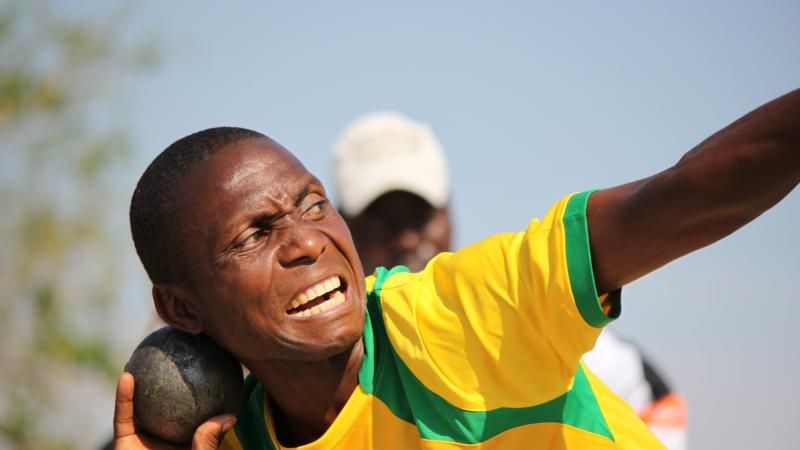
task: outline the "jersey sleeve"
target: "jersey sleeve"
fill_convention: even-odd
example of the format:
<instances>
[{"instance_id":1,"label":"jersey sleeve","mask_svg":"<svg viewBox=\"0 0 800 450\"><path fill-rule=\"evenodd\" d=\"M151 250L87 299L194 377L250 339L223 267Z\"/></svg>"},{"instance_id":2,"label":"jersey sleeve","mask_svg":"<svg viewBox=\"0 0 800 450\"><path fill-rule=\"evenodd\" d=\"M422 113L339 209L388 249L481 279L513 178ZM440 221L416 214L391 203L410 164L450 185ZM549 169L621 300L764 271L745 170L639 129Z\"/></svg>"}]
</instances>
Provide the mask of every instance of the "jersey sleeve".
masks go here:
<instances>
[{"instance_id":1,"label":"jersey sleeve","mask_svg":"<svg viewBox=\"0 0 800 450\"><path fill-rule=\"evenodd\" d=\"M518 407L543 403L564 393L571 385L582 355L591 349L602 327L619 314L619 291L600 299L595 288L586 218L586 206L590 192L569 195L552 207L543 220L533 220L526 231L499 235L467 247L457 252L438 255L418 274L398 274L387 280L381 296L388 335L404 362L421 382L454 405L470 410L483 410L501 407Z\"/></svg>"}]
</instances>

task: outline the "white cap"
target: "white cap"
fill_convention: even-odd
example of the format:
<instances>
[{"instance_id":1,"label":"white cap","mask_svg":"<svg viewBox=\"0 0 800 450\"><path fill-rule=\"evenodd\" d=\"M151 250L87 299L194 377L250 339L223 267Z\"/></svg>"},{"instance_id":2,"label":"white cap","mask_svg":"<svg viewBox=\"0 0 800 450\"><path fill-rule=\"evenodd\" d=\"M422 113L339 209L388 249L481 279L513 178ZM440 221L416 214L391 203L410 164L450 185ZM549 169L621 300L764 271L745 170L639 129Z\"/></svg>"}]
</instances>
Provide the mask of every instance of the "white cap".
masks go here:
<instances>
[{"instance_id":1,"label":"white cap","mask_svg":"<svg viewBox=\"0 0 800 450\"><path fill-rule=\"evenodd\" d=\"M350 217L357 216L373 201L384 193L396 190L407 191L418 195L437 208L444 207L449 201L449 177L446 159L441 144L428 125L414 121L397 112L371 112L348 125L333 147L333 182L340 209Z\"/></svg>"}]
</instances>

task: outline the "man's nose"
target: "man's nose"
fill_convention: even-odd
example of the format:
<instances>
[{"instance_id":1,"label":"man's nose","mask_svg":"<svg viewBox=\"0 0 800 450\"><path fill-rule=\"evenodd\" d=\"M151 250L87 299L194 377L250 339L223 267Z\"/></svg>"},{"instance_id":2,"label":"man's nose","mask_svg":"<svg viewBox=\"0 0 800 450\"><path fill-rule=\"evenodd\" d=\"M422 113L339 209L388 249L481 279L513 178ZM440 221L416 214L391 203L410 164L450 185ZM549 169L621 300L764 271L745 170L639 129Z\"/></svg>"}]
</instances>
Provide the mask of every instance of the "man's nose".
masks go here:
<instances>
[{"instance_id":1,"label":"man's nose","mask_svg":"<svg viewBox=\"0 0 800 450\"><path fill-rule=\"evenodd\" d=\"M284 267L291 267L304 264L311 264L315 262L325 250L327 242L326 236L319 231L311 227L302 225L295 225L292 229L286 231L285 241L278 251L278 261Z\"/></svg>"}]
</instances>

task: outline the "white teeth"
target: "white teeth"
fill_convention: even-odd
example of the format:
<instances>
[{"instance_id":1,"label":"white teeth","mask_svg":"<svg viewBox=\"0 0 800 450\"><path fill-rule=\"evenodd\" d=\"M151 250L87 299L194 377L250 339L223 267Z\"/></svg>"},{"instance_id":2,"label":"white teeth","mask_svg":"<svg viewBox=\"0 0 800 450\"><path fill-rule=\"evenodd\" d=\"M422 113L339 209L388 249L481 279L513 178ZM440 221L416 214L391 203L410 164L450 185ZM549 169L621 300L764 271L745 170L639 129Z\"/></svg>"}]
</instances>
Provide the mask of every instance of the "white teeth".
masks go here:
<instances>
[{"instance_id":1,"label":"white teeth","mask_svg":"<svg viewBox=\"0 0 800 450\"><path fill-rule=\"evenodd\" d=\"M301 317L307 317L315 315L328 310L337 306L343 303L345 299L344 294L340 292L336 292L326 301L320 304L306 310L300 312L297 314Z\"/></svg>"},{"instance_id":2,"label":"white teeth","mask_svg":"<svg viewBox=\"0 0 800 450\"><path fill-rule=\"evenodd\" d=\"M336 289L341 286L341 282L338 276L333 276L310 287L292 299L289 305L289 309L294 309L312 300ZM327 310L334 306L341 304L344 300L344 295L338 291L326 301L309 309L295 313L298 317L307 317Z\"/></svg>"},{"instance_id":3,"label":"white teeth","mask_svg":"<svg viewBox=\"0 0 800 450\"><path fill-rule=\"evenodd\" d=\"M310 317L328 310L337 306L343 303L345 299L344 294L338 292L333 294L330 299L320 304L306 310L301 311L296 314L300 317Z\"/></svg>"}]
</instances>

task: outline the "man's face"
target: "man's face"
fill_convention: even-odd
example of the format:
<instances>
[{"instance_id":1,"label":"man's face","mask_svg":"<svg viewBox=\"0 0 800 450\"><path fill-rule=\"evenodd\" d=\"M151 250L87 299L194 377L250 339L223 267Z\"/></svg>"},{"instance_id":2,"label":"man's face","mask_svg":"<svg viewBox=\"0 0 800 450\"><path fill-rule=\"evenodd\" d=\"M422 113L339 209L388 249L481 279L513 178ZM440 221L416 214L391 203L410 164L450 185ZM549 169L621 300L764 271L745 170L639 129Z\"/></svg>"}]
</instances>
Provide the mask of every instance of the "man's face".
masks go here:
<instances>
[{"instance_id":1,"label":"man's face","mask_svg":"<svg viewBox=\"0 0 800 450\"><path fill-rule=\"evenodd\" d=\"M361 337L364 322L365 294L363 271L347 227L338 213L329 205L322 184L281 146L267 139L250 139L234 143L187 176L180 190L183 210L178 219L183 226L181 241L188 266L187 281L203 330L245 363L269 359L320 360L347 350Z\"/></svg>"},{"instance_id":2,"label":"man's face","mask_svg":"<svg viewBox=\"0 0 800 450\"><path fill-rule=\"evenodd\" d=\"M413 271L420 271L431 258L441 252L450 250L451 227L447 208L436 209L419 196L405 191L391 191L377 198L358 216L348 221L353 233L358 251L364 263L364 267L370 271L379 266L390 267L403 264Z\"/></svg>"}]
</instances>

